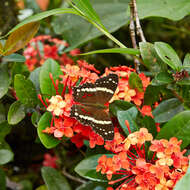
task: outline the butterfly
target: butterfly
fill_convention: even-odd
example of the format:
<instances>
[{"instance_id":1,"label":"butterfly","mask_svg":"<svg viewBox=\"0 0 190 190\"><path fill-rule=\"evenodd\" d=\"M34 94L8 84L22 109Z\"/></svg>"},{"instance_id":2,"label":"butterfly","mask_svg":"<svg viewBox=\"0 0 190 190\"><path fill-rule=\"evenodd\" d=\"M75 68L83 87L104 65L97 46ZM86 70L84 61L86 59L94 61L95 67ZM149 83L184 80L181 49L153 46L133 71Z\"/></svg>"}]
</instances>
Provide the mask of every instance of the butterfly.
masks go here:
<instances>
[{"instance_id":1,"label":"butterfly","mask_svg":"<svg viewBox=\"0 0 190 190\"><path fill-rule=\"evenodd\" d=\"M105 105L112 97L113 96L118 85L118 76L115 74L108 74L110 75L97 79L95 83L83 83L85 84L79 86L73 87L73 97L75 102L78 102L72 106L71 110L71 114L70 116L74 118L80 122L82 124L86 126L91 126L94 132L98 134L104 138L104 140L112 140L114 136L114 127L112 123L112 121L109 115L108 109Z\"/></svg>"}]
</instances>

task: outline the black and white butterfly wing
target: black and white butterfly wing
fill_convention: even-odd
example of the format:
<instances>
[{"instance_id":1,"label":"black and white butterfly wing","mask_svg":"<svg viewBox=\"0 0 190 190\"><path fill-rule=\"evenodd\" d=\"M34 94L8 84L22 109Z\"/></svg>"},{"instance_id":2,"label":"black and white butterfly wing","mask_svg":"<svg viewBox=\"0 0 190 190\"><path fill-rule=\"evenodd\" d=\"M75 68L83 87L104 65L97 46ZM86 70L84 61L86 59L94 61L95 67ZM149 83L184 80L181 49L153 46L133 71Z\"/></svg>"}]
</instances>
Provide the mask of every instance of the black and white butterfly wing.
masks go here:
<instances>
[{"instance_id":1,"label":"black and white butterfly wing","mask_svg":"<svg viewBox=\"0 0 190 190\"><path fill-rule=\"evenodd\" d=\"M96 90L97 103L99 104L103 104L107 103L111 99L114 94L118 84L118 76L115 74L109 74L108 76L100 78L101 79L96 80L95 84Z\"/></svg>"},{"instance_id":2,"label":"black and white butterfly wing","mask_svg":"<svg viewBox=\"0 0 190 190\"><path fill-rule=\"evenodd\" d=\"M109 113L107 113L105 109L102 109L90 106L80 105L73 105L71 111L71 117L73 117L79 121L82 124L86 126L91 126L94 131L98 134L104 138L104 140L113 140L114 134L114 127L110 118Z\"/></svg>"}]
</instances>

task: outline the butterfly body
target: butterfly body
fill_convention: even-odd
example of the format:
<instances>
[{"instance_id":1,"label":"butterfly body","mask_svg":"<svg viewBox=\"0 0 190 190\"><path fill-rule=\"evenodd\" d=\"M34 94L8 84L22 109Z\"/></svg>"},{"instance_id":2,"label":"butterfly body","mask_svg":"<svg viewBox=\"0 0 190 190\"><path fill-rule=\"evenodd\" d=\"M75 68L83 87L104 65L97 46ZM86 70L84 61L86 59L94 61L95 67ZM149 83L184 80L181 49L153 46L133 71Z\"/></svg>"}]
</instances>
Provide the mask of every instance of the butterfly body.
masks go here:
<instances>
[{"instance_id":1,"label":"butterfly body","mask_svg":"<svg viewBox=\"0 0 190 190\"><path fill-rule=\"evenodd\" d=\"M114 127L110 118L107 106L104 105L109 102L109 101L112 97L113 96L118 84L118 76L115 74L109 74L108 76L98 79L94 84L92 83L86 83L82 85L73 88L73 93L74 101L77 103L72 106L71 111L71 117L73 117L79 121L81 123L86 126L91 126L94 131L101 136L106 140L112 140L114 135Z\"/></svg>"}]
</instances>

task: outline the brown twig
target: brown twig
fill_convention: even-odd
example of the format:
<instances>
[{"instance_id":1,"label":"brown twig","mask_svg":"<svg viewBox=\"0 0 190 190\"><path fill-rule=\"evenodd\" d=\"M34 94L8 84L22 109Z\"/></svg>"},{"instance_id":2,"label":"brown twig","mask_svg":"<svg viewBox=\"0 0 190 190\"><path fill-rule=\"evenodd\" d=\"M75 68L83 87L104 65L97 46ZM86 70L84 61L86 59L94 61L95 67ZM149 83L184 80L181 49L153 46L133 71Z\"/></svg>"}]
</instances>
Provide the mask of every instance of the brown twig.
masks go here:
<instances>
[{"instance_id":1,"label":"brown twig","mask_svg":"<svg viewBox=\"0 0 190 190\"><path fill-rule=\"evenodd\" d=\"M62 171L63 175L72 180L83 184L87 182L86 181L80 178L73 176L67 172L65 168L64 167Z\"/></svg>"},{"instance_id":2,"label":"brown twig","mask_svg":"<svg viewBox=\"0 0 190 190\"><path fill-rule=\"evenodd\" d=\"M137 49L137 44L136 39L135 28L134 17L135 19L134 14L134 6L132 0L130 3L130 24L129 26L131 39L133 48L136 49ZM138 59L134 58L135 69L138 73L139 71L139 67L140 63L139 63Z\"/></svg>"},{"instance_id":3,"label":"brown twig","mask_svg":"<svg viewBox=\"0 0 190 190\"><path fill-rule=\"evenodd\" d=\"M137 7L136 0L131 0L131 1L133 5L134 11L134 15L136 23L137 34L140 36L142 42L146 42L146 41L143 31L141 27L140 21L138 15Z\"/></svg>"}]
</instances>

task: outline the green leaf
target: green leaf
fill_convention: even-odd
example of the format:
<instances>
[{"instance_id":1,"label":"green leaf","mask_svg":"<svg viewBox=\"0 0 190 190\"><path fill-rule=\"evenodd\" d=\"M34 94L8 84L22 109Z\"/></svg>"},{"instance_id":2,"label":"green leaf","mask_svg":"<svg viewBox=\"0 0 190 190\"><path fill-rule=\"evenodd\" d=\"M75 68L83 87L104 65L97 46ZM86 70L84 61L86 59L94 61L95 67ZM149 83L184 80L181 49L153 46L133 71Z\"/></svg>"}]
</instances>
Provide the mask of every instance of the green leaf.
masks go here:
<instances>
[{"instance_id":1,"label":"green leaf","mask_svg":"<svg viewBox=\"0 0 190 190\"><path fill-rule=\"evenodd\" d=\"M76 169L74 169L76 173L85 178L93 181L100 181L104 182L107 181L105 176L101 175L101 173L100 172L96 172L96 167L98 164L98 159L103 155L99 154L98 154L91 156L87 158L86 158L79 163L75 168ZM105 155L108 156L112 156L110 155Z\"/></svg>"},{"instance_id":2,"label":"green leaf","mask_svg":"<svg viewBox=\"0 0 190 190\"><path fill-rule=\"evenodd\" d=\"M33 22L26 24L19 28L13 32L11 34L8 38L5 44L4 49L3 55L9 55L17 51L22 48L31 40L38 30L40 25L39 22Z\"/></svg>"},{"instance_id":3,"label":"green leaf","mask_svg":"<svg viewBox=\"0 0 190 190\"><path fill-rule=\"evenodd\" d=\"M7 36L23 26L27 24L32 22L36 22L41 20L47 17L58 14L70 13L74 14L78 14L79 13L74 10L75 9L69 8L56 8L58 9L54 9L47 11L42 12L26 18L24 21L18 24L13 28L4 36L0 37L0 39L1 39Z\"/></svg>"},{"instance_id":4,"label":"green leaf","mask_svg":"<svg viewBox=\"0 0 190 190\"><path fill-rule=\"evenodd\" d=\"M183 68L189 72L190 72L190 53L187 53L185 56L183 63Z\"/></svg>"},{"instance_id":5,"label":"green leaf","mask_svg":"<svg viewBox=\"0 0 190 190\"><path fill-rule=\"evenodd\" d=\"M140 51L138 49L128 48L111 48L109 49L105 49L92 51L87 53L79 54L82 55L87 55L101 53L119 53L123 54L136 55L140 55Z\"/></svg>"},{"instance_id":6,"label":"green leaf","mask_svg":"<svg viewBox=\"0 0 190 190\"><path fill-rule=\"evenodd\" d=\"M154 46L157 53L162 60L163 61L170 66L173 70L178 71L182 68L182 64L181 61L175 51L169 44L162 42L155 42Z\"/></svg>"},{"instance_id":7,"label":"green leaf","mask_svg":"<svg viewBox=\"0 0 190 190\"><path fill-rule=\"evenodd\" d=\"M40 81L39 80L41 67L39 67L37 68L31 72L29 78L33 83L36 88L37 93L39 94L40 92Z\"/></svg>"},{"instance_id":8,"label":"green leaf","mask_svg":"<svg viewBox=\"0 0 190 190\"><path fill-rule=\"evenodd\" d=\"M12 67L11 72L12 79L14 82L14 78L16 74L21 74L27 77L28 77L30 73L26 65L20 62L15 62Z\"/></svg>"},{"instance_id":9,"label":"green leaf","mask_svg":"<svg viewBox=\"0 0 190 190\"><path fill-rule=\"evenodd\" d=\"M155 102L159 100L160 96L160 92L161 88L159 86L155 86L149 85L146 89L145 93L144 94L144 104L147 105L151 105L155 103Z\"/></svg>"},{"instance_id":10,"label":"green leaf","mask_svg":"<svg viewBox=\"0 0 190 190\"><path fill-rule=\"evenodd\" d=\"M104 34L98 30L93 25L82 18L75 15L68 14L66 14L55 18L52 24L54 30L56 34L60 34L64 36L64 39L66 39L70 45L69 49L68 47L68 51L78 46L83 43L102 35ZM129 18L126 13L127 8L129 1L130 0L116 0L118 1L112 0L90 0L90 2L95 10L99 16L103 25L107 28L109 32L114 32L129 21Z\"/></svg>"},{"instance_id":11,"label":"green leaf","mask_svg":"<svg viewBox=\"0 0 190 190\"><path fill-rule=\"evenodd\" d=\"M9 162L13 159L13 154L10 150L6 149L0 149L0 165L3 165Z\"/></svg>"},{"instance_id":12,"label":"green leaf","mask_svg":"<svg viewBox=\"0 0 190 190\"><path fill-rule=\"evenodd\" d=\"M162 123L168 121L174 116L178 113L182 111L184 110L182 109L184 109L182 104L177 98L174 98L170 99L163 101L154 109L152 113L153 113L155 122L158 123Z\"/></svg>"},{"instance_id":13,"label":"green leaf","mask_svg":"<svg viewBox=\"0 0 190 190\"><path fill-rule=\"evenodd\" d=\"M50 127L52 117L51 113L47 112L45 113L44 113L40 119L40 121L39 121L37 130L39 138L40 138L40 140L45 147L49 149L50 148L52 148L58 145L61 141L57 139L50 135L43 133L42 131L48 127Z\"/></svg>"},{"instance_id":14,"label":"green leaf","mask_svg":"<svg viewBox=\"0 0 190 190\"><path fill-rule=\"evenodd\" d=\"M132 107L127 110L121 111L119 111L117 113L117 118L119 122L119 123L126 135L129 135L129 132L127 127L125 123L126 119L129 123L129 126L131 130L131 132L134 132L138 130L138 127L136 123L135 122L136 116L137 118L138 111L136 107Z\"/></svg>"},{"instance_id":15,"label":"green leaf","mask_svg":"<svg viewBox=\"0 0 190 190\"><path fill-rule=\"evenodd\" d=\"M190 144L190 111L184 111L182 112L181 112L176 115L170 120L162 127L160 132L158 134L156 138L159 139L165 138L168 139L172 137L176 137L181 140L183 141L181 147L183 149Z\"/></svg>"},{"instance_id":16,"label":"green leaf","mask_svg":"<svg viewBox=\"0 0 190 190\"><path fill-rule=\"evenodd\" d=\"M139 77L137 73L133 72L132 72L129 77L129 84L130 88L136 89L141 92L143 92L143 86L141 78Z\"/></svg>"},{"instance_id":17,"label":"green leaf","mask_svg":"<svg viewBox=\"0 0 190 190\"><path fill-rule=\"evenodd\" d=\"M8 113L8 122L10 125L14 125L20 122L25 116L25 108L23 104L19 101L15 101L10 107Z\"/></svg>"},{"instance_id":18,"label":"green leaf","mask_svg":"<svg viewBox=\"0 0 190 190\"><path fill-rule=\"evenodd\" d=\"M99 24L100 26L104 28L98 15L91 5L89 0L73 0L73 1L78 9L88 18L93 21Z\"/></svg>"},{"instance_id":19,"label":"green leaf","mask_svg":"<svg viewBox=\"0 0 190 190\"><path fill-rule=\"evenodd\" d=\"M62 175L57 171L53 168L49 167L42 167L41 172L42 172L42 176L44 180L48 190L71 190L71 188L65 177Z\"/></svg>"},{"instance_id":20,"label":"green leaf","mask_svg":"<svg viewBox=\"0 0 190 190\"><path fill-rule=\"evenodd\" d=\"M177 183L174 188L174 190L185 190L189 189L190 185L190 163L186 173Z\"/></svg>"},{"instance_id":21,"label":"green leaf","mask_svg":"<svg viewBox=\"0 0 190 190\"><path fill-rule=\"evenodd\" d=\"M33 190L33 186L31 182L32 181L27 180L23 180L18 183L22 186L22 190Z\"/></svg>"},{"instance_id":22,"label":"green leaf","mask_svg":"<svg viewBox=\"0 0 190 190\"><path fill-rule=\"evenodd\" d=\"M14 81L14 87L16 91L16 94L21 103L28 106L34 107L37 103L38 102L36 90L34 84L30 81L32 80L26 79L25 78L23 75L17 74L16 76L15 74Z\"/></svg>"},{"instance_id":23,"label":"green leaf","mask_svg":"<svg viewBox=\"0 0 190 190\"><path fill-rule=\"evenodd\" d=\"M190 85L190 77L186 78L185 78L181 80L176 82L178 85Z\"/></svg>"},{"instance_id":24,"label":"green leaf","mask_svg":"<svg viewBox=\"0 0 190 190\"><path fill-rule=\"evenodd\" d=\"M37 126L37 125L40 119L41 115L39 112L35 111L34 113L33 111L31 118L32 123L36 128Z\"/></svg>"},{"instance_id":25,"label":"green leaf","mask_svg":"<svg viewBox=\"0 0 190 190\"><path fill-rule=\"evenodd\" d=\"M10 81L10 79L8 71L6 67L1 67L0 70L0 98L2 98L7 92L9 87Z\"/></svg>"},{"instance_id":26,"label":"green leaf","mask_svg":"<svg viewBox=\"0 0 190 190\"><path fill-rule=\"evenodd\" d=\"M131 103L126 101L121 100L117 100L113 102L114 103L109 104L109 111L115 116L117 116L117 112L123 110L127 110L135 105Z\"/></svg>"},{"instance_id":27,"label":"green leaf","mask_svg":"<svg viewBox=\"0 0 190 190\"><path fill-rule=\"evenodd\" d=\"M167 64L164 63L160 58L156 52L154 48L154 45L148 42L140 42L139 44L141 55L142 56L144 65L154 74L156 74L162 71L168 70L167 69Z\"/></svg>"},{"instance_id":28,"label":"green leaf","mask_svg":"<svg viewBox=\"0 0 190 190\"><path fill-rule=\"evenodd\" d=\"M34 190L48 190L46 185L42 185L40 186L36 189Z\"/></svg>"},{"instance_id":29,"label":"green leaf","mask_svg":"<svg viewBox=\"0 0 190 190\"><path fill-rule=\"evenodd\" d=\"M10 133L11 129L11 128L7 121L3 121L5 122L1 122L0 125L0 142L2 142L6 136L6 135Z\"/></svg>"},{"instance_id":30,"label":"green leaf","mask_svg":"<svg viewBox=\"0 0 190 190\"><path fill-rule=\"evenodd\" d=\"M5 109L4 105L0 103L0 123L6 120L6 116Z\"/></svg>"},{"instance_id":31,"label":"green leaf","mask_svg":"<svg viewBox=\"0 0 190 190\"><path fill-rule=\"evenodd\" d=\"M161 72L157 74L155 78L156 80L163 84L168 84L174 82L173 78L169 73L165 72Z\"/></svg>"},{"instance_id":32,"label":"green leaf","mask_svg":"<svg viewBox=\"0 0 190 190\"><path fill-rule=\"evenodd\" d=\"M26 61L24 60L26 60L24 56L16 53L13 53L13 54L3 57L3 61L6 62L21 62L22 63Z\"/></svg>"},{"instance_id":33,"label":"green leaf","mask_svg":"<svg viewBox=\"0 0 190 190\"><path fill-rule=\"evenodd\" d=\"M96 182L90 182L92 181L88 182L79 186L76 190L106 190L107 184L108 183Z\"/></svg>"},{"instance_id":34,"label":"green leaf","mask_svg":"<svg viewBox=\"0 0 190 190\"><path fill-rule=\"evenodd\" d=\"M142 122L143 127L147 128L150 134L151 133L152 134L155 139L156 134L157 136L157 131L154 119L153 118L148 116L144 116Z\"/></svg>"},{"instance_id":35,"label":"green leaf","mask_svg":"<svg viewBox=\"0 0 190 190\"><path fill-rule=\"evenodd\" d=\"M6 176L4 171L0 168L0 184L1 190L6 190Z\"/></svg>"},{"instance_id":36,"label":"green leaf","mask_svg":"<svg viewBox=\"0 0 190 190\"><path fill-rule=\"evenodd\" d=\"M59 76L63 74L61 71L60 65L55 61L52 59L48 59L48 61L47 59L41 68L40 73L40 87L42 94L48 95L51 96L56 95L56 91L49 76L50 72L53 76L54 82L59 78Z\"/></svg>"}]
</instances>

